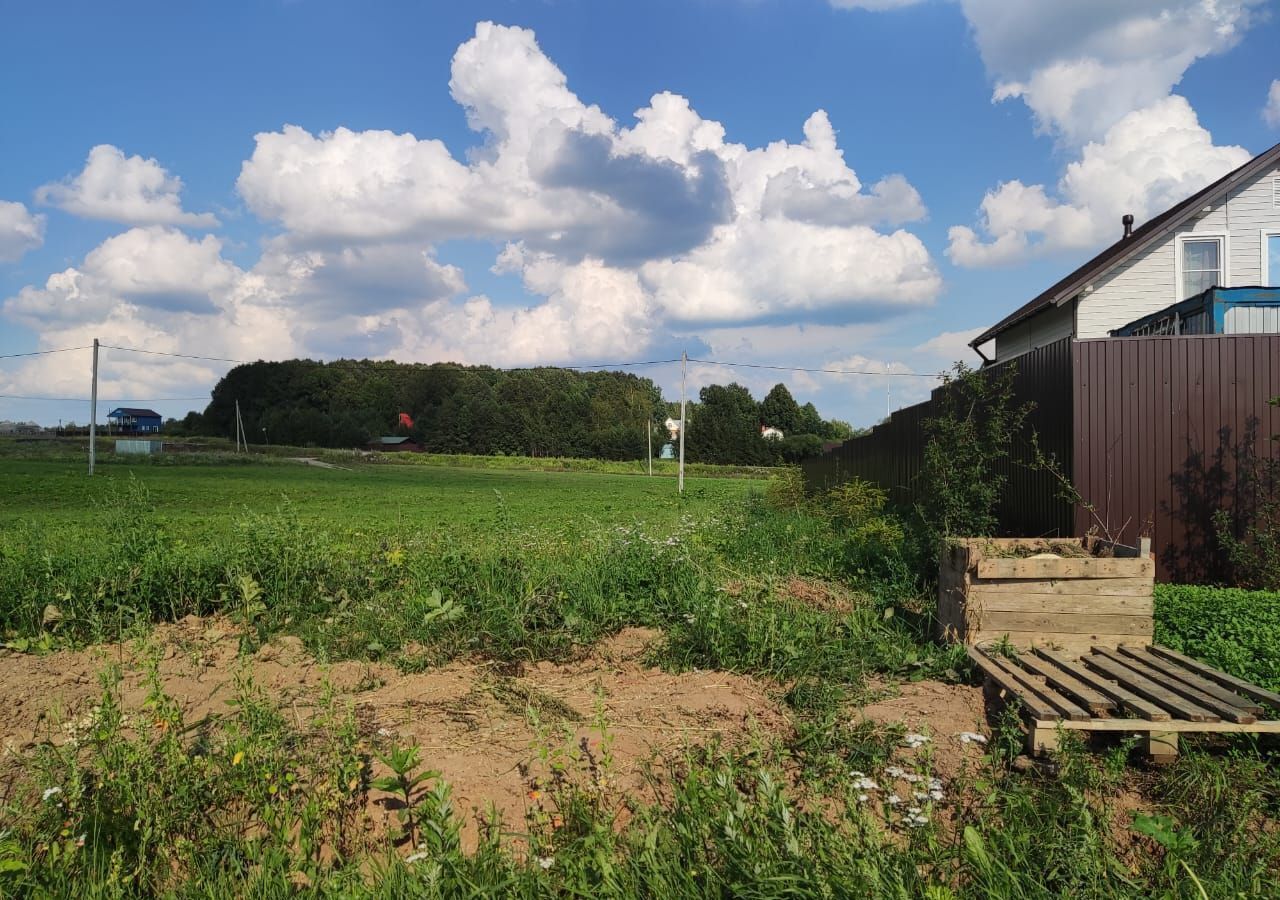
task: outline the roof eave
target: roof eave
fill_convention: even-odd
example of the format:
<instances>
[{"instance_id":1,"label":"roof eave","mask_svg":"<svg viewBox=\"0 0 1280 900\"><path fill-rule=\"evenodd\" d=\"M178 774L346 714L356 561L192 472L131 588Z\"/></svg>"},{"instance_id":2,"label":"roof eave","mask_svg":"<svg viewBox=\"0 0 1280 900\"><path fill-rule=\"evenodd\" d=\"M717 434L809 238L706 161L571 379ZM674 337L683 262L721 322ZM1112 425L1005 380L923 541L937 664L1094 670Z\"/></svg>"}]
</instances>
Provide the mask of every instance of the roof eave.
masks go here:
<instances>
[{"instance_id":1,"label":"roof eave","mask_svg":"<svg viewBox=\"0 0 1280 900\"><path fill-rule=\"evenodd\" d=\"M1182 225L1199 211L1201 204L1229 191L1233 185L1241 179L1253 177L1280 160L1280 142L1236 169L1147 222L1154 222L1181 206L1187 207L1146 234L1125 239L1124 250L1113 258L1108 258L1108 254L1117 244L1110 245L1093 258L1104 260L1093 267L1087 263L1082 267L1084 273L1050 297L1048 305L1059 306L1075 297L1094 280L1129 259L1138 252ZM1029 309L1024 305L1025 315L1015 314L993 326L970 342L969 346L974 349L1042 311L1045 307Z\"/></svg>"}]
</instances>

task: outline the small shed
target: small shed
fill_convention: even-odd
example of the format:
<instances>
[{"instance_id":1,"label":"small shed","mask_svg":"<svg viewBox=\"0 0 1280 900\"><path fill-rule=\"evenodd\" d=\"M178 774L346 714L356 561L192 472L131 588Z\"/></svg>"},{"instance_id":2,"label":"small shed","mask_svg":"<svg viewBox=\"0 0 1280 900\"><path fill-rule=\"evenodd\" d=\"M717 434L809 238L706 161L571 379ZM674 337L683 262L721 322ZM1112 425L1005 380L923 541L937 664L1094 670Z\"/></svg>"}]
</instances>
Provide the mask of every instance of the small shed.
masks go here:
<instances>
[{"instance_id":1,"label":"small shed","mask_svg":"<svg viewBox=\"0 0 1280 900\"><path fill-rule=\"evenodd\" d=\"M410 437L402 436L382 436L370 442L368 449L385 452L422 452L423 448Z\"/></svg>"},{"instance_id":2,"label":"small shed","mask_svg":"<svg viewBox=\"0 0 1280 900\"><path fill-rule=\"evenodd\" d=\"M163 421L160 414L151 409L122 407L114 409L108 413L107 419L109 426L118 432L139 434L160 433Z\"/></svg>"}]
</instances>

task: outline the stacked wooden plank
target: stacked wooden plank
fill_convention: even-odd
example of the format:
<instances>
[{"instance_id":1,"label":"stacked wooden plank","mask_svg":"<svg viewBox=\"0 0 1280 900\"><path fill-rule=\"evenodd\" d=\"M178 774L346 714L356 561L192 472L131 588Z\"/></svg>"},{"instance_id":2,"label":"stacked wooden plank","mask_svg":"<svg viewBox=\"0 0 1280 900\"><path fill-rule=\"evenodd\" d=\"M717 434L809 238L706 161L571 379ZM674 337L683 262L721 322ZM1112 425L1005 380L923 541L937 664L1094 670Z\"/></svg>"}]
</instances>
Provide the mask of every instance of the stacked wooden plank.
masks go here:
<instances>
[{"instance_id":1,"label":"stacked wooden plank","mask_svg":"<svg viewBox=\"0 0 1280 900\"><path fill-rule=\"evenodd\" d=\"M1176 752L1177 732L1280 732L1280 695L1235 677L1165 647L1146 645L1095 646L1075 660L1059 651L1038 647L1011 658L971 646L967 652L986 677L988 688L1006 699L1017 698L1028 720L1031 748L1038 751L1055 745L1057 729L1143 732L1160 744L1163 756Z\"/></svg>"},{"instance_id":2,"label":"stacked wooden plank","mask_svg":"<svg viewBox=\"0 0 1280 900\"><path fill-rule=\"evenodd\" d=\"M939 625L941 639L975 644L1004 638L1019 648L1047 642L1076 653L1096 645L1150 640L1153 634L1153 591L1155 564L1151 555L1126 558L1088 556L1084 541L1072 539L983 539L956 540L943 554L939 575Z\"/></svg>"}]
</instances>

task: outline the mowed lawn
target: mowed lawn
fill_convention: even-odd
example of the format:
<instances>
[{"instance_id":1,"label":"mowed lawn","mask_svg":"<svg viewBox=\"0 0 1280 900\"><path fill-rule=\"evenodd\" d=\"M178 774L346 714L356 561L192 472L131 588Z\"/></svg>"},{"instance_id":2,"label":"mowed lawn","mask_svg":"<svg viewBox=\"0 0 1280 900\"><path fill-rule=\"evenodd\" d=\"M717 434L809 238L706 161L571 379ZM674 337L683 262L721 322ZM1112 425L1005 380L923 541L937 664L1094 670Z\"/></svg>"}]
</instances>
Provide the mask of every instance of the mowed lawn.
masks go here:
<instances>
[{"instance_id":1,"label":"mowed lawn","mask_svg":"<svg viewBox=\"0 0 1280 900\"><path fill-rule=\"evenodd\" d=\"M499 528L538 529L568 534L614 523L643 523L659 529L716 509L723 501L763 487L764 481L746 478L688 477L684 499L678 496L674 478L571 472L506 471L389 464L355 466L349 470L320 468L291 463L130 465L114 461L99 466L98 474L90 479L79 461L0 459L0 531L22 522L65 527L90 526L97 512L129 489L131 480L145 488L159 518L188 540L216 534L249 513L270 513L287 504L302 522L337 530L359 532L441 530L463 533Z\"/></svg>"}]
</instances>

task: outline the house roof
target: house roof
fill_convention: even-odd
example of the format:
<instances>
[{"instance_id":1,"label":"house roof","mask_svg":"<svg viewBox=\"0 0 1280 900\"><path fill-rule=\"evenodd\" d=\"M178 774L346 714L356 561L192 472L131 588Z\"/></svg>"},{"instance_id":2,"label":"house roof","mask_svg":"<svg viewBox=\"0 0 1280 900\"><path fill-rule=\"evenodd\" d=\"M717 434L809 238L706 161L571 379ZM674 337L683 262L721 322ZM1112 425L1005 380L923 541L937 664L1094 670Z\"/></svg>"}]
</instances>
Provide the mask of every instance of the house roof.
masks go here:
<instances>
[{"instance_id":1,"label":"house roof","mask_svg":"<svg viewBox=\"0 0 1280 900\"><path fill-rule=\"evenodd\" d=\"M1129 236L1116 242L971 341L969 345L975 348L1015 325L1046 308L1070 299L1091 282L1194 216L1209 201L1228 190L1241 180L1255 176L1280 161L1280 142L1235 170L1228 173L1202 190L1146 222Z\"/></svg>"},{"instance_id":2,"label":"house roof","mask_svg":"<svg viewBox=\"0 0 1280 900\"><path fill-rule=\"evenodd\" d=\"M385 445L396 445L411 441L411 438L403 436L382 436L377 439L377 443Z\"/></svg>"},{"instance_id":3,"label":"house roof","mask_svg":"<svg viewBox=\"0 0 1280 900\"><path fill-rule=\"evenodd\" d=\"M150 409L144 408L121 407L113 410L108 414L109 417L124 416L130 416L136 418L161 418L160 414Z\"/></svg>"}]
</instances>

